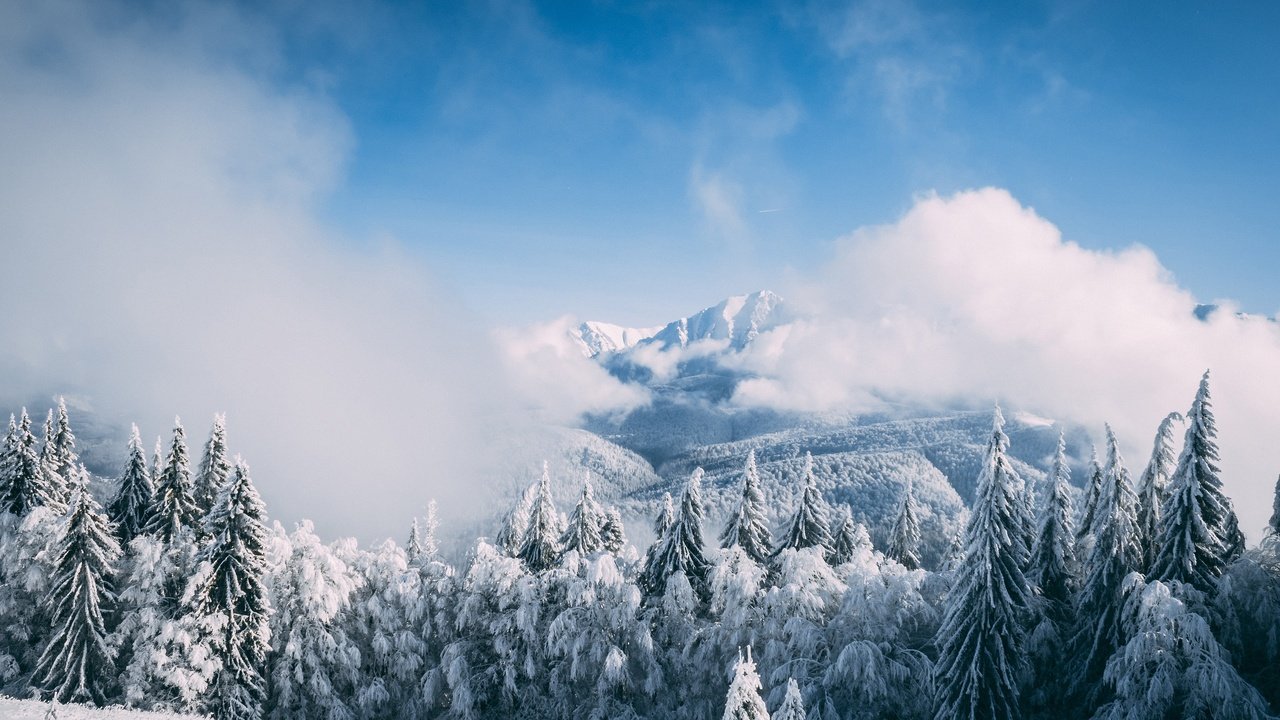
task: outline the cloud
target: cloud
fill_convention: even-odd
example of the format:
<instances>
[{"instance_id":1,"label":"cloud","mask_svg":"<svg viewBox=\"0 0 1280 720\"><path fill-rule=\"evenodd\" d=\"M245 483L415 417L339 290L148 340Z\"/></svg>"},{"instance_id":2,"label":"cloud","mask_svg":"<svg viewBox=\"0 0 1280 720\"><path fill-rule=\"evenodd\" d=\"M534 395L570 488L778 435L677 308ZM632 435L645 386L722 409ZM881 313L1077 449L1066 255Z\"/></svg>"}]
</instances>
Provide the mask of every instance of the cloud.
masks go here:
<instances>
[{"instance_id":1,"label":"cloud","mask_svg":"<svg viewBox=\"0 0 1280 720\"><path fill-rule=\"evenodd\" d=\"M1239 318L1229 306L1203 322L1193 317L1196 299L1178 285L1150 250L1137 246L1116 252L1092 251L1064 239L1054 225L997 188L945 196L925 195L897 223L861 229L835 243L835 258L815 277L795 279L787 297L803 320L760 337L735 362L758 377L739 386L735 402L798 410L873 409L895 398L988 403L997 400L1097 429L1107 420L1121 433L1134 474L1145 464L1157 423L1168 411L1188 408L1201 372L1210 367L1219 424L1225 484L1254 538L1265 520L1272 484L1280 466L1280 414L1280 325L1264 318Z\"/></svg>"}]
</instances>

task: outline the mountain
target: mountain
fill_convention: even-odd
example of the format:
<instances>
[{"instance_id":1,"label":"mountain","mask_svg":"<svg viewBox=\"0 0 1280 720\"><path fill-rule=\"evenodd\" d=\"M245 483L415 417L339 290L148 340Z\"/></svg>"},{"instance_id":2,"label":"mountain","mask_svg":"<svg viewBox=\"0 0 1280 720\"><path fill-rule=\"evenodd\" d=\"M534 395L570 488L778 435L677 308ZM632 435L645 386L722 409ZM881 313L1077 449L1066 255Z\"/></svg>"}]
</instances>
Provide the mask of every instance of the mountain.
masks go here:
<instances>
[{"instance_id":1,"label":"mountain","mask_svg":"<svg viewBox=\"0 0 1280 720\"><path fill-rule=\"evenodd\" d=\"M619 352L630 348L658 333L663 327L645 328L630 328L604 322L588 321L582 323L569 331L570 338L578 344L585 357L594 357L603 353Z\"/></svg>"},{"instance_id":2,"label":"mountain","mask_svg":"<svg viewBox=\"0 0 1280 720\"><path fill-rule=\"evenodd\" d=\"M587 321L569 331L570 336L580 347L586 357L596 357L611 353L622 353L639 346L655 346L659 349L684 348L695 342L707 340L726 341L729 350L741 350L762 332L785 322L786 315L781 297L767 289L745 295L733 296L689 316L672 321L663 326L652 328L631 328L598 321Z\"/></svg>"}]
</instances>

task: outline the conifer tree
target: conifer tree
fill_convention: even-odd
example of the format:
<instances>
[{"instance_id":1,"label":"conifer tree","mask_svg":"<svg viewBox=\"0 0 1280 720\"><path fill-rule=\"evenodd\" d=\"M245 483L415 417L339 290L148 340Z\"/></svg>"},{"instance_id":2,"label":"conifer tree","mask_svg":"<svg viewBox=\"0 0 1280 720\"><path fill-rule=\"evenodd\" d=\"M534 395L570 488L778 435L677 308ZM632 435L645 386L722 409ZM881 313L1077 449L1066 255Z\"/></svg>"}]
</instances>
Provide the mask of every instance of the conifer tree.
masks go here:
<instances>
[{"instance_id":1,"label":"conifer tree","mask_svg":"<svg viewBox=\"0 0 1280 720\"><path fill-rule=\"evenodd\" d=\"M161 436L157 435L151 462L151 476L154 484L159 483L163 470L162 460L163 458L163 440Z\"/></svg>"},{"instance_id":2,"label":"conifer tree","mask_svg":"<svg viewBox=\"0 0 1280 720\"><path fill-rule=\"evenodd\" d=\"M48 506L60 512L63 508L53 494L54 490L49 483L49 476L40 460L36 439L31 430L31 419L23 407L17 427L13 430L14 443L8 462L8 475L4 490L4 495L0 500L0 511L6 511L20 517L25 516L33 507Z\"/></svg>"},{"instance_id":3,"label":"conifer tree","mask_svg":"<svg viewBox=\"0 0 1280 720\"><path fill-rule=\"evenodd\" d=\"M782 704L773 715L771 720L805 720L807 716L802 695L795 679L789 677L786 693Z\"/></svg>"},{"instance_id":4,"label":"conifer tree","mask_svg":"<svg viewBox=\"0 0 1280 720\"><path fill-rule=\"evenodd\" d=\"M912 482L908 480L900 507L891 530L888 544L885 555L910 570L920 569L919 545L921 540L921 532L912 490Z\"/></svg>"},{"instance_id":5,"label":"conifer tree","mask_svg":"<svg viewBox=\"0 0 1280 720\"><path fill-rule=\"evenodd\" d=\"M646 551L643 567L653 566L656 557L662 549L663 543L668 530L675 521L675 511L674 502L669 492L664 492L661 506L658 514L655 518L653 525L654 539Z\"/></svg>"},{"instance_id":6,"label":"conifer tree","mask_svg":"<svg viewBox=\"0 0 1280 720\"><path fill-rule=\"evenodd\" d=\"M1085 499L1080 524L1076 531L1077 535L1077 541L1087 543L1086 538L1090 537L1095 531L1095 519L1102 486L1103 474L1099 460L1096 446L1092 446L1088 469L1087 483L1085 489Z\"/></svg>"},{"instance_id":7,"label":"conifer tree","mask_svg":"<svg viewBox=\"0 0 1280 720\"><path fill-rule=\"evenodd\" d=\"M534 483L527 486L505 517L501 526L495 538L495 545L509 556L516 557L522 545L524 537L528 527L530 515L537 493L539 485Z\"/></svg>"},{"instance_id":8,"label":"conifer tree","mask_svg":"<svg viewBox=\"0 0 1280 720\"><path fill-rule=\"evenodd\" d=\"M1137 533L1139 545L1143 552L1143 558L1140 570L1146 574L1155 562L1162 507L1166 497L1166 489L1177 459L1173 449L1173 424L1182 420L1182 414L1174 412L1166 416L1159 425L1155 438L1151 457L1137 485Z\"/></svg>"},{"instance_id":9,"label":"conifer tree","mask_svg":"<svg viewBox=\"0 0 1280 720\"><path fill-rule=\"evenodd\" d=\"M1183 448L1169 485L1157 540L1158 552L1151 568L1152 578L1167 583L1177 581L1191 586L1209 596L1216 587L1217 581L1232 558L1232 547L1244 544L1231 536L1240 532L1232 520L1235 515L1229 499L1223 494L1217 461L1216 427L1209 394L1208 376L1206 371L1186 419L1188 424Z\"/></svg>"},{"instance_id":10,"label":"conifer tree","mask_svg":"<svg viewBox=\"0 0 1280 720\"><path fill-rule=\"evenodd\" d=\"M698 467L691 475L683 494L679 509L670 525L655 542L657 549L648 560L640 578L641 587L649 597L660 598L665 594L669 578L678 573L682 574L699 598L706 598L708 591L707 578L711 565L705 554L702 525L704 518L704 510L701 498L701 479L704 471Z\"/></svg>"},{"instance_id":11,"label":"conifer tree","mask_svg":"<svg viewBox=\"0 0 1280 720\"><path fill-rule=\"evenodd\" d=\"M1017 491L1018 477L1007 457L1008 439L1003 430L1003 418L997 406L983 465L978 479L974 503L965 532L966 557L957 569L955 583L946 601L945 615L935 640L940 652L935 668L937 699L935 719L1021 718L1019 684L1023 667L1024 619L1028 611L1031 592L1022 570L1027 562L1018 543L1010 541L1017 521L1013 504L1020 501Z\"/></svg>"},{"instance_id":12,"label":"conifer tree","mask_svg":"<svg viewBox=\"0 0 1280 720\"><path fill-rule=\"evenodd\" d=\"M210 643L220 663L206 700L206 708L221 720L258 720L262 715L265 690L262 672L269 648L271 608L266 589L266 508L251 480L247 465L238 458L202 528L210 543L200 553L201 567L189 590L191 607L204 618L217 618L219 630Z\"/></svg>"},{"instance_id":13,"label":"conifer tree","mask_svg":"<svg viewBox=\"0 0 1280 720\"><path fill-rule=\"evenodd\" d=\"M53 410L49 409L47 413L43 429L43 441L38 452L39 464L45 477L50 496L55 505L65 507L70 495L70 490L64 476L60 473L57 453L54 442L55 431L54 427Z\"/></svg>"},{"instance_id":14,"label":"conifer tree","mask_svg":"<svg viewBox=\"0 0 1280 720\"><path fill-rule=\"evenodd\" d=\"M601 532L601 537L604 550L614 554L621 552L626 547L625 526L620 513L616 507L610 506L607 510Z\"/></svg>"},{"instance_id":15,"label":"conifer tree","mask_svg":"<svg viewBox=\"0 0 1280 720\"><path fill-rule=\"evenodd\" d=\"M114 678L113 656L107 642L105 614L110 613L114 600L110 579L121 550L111 532L109 522L97 503L82 485L83 478L77 478L80 482L57 542L57 558L48 601L53 631L36 668L36 684L59 702L90 702L100 705L105 704L107 687ZM70 473L79 476L85 471L75 467Z\"/></svg>"},{"instance_id":16,"label":"conifer tree","mask_svg":"<svg viewBox=\"0 0 1280 720\"><path fill-rule=\"evenodd\" d=\"M0 499L6 497L12 476L17 472L18 454L20 445L15 417L11 412L5 437L0 442Z\"/></svg>"},{"instance_id":17,"label":"conifer tree","mask_svg":"<svg viewBox=\"0 0 1280 720\"><path fill-rule=\"evenodd\" d=\"M115 532L122 545L126 546L136 537L144 532L148 522L154 513L154 499L155 491L146 461L138 428L136 424L132 426L127 459L119 481L117 493L108 508L108 514L115 527Z\"/></svg>"},{"instance_id":18,"label":"conifer tree","mask_svg":"<svg viewBox=\"0 0 1280 720\"><path fill-rule=\"evenodd\" d=\"M1070 474L1067 466L1065 437L1060 435L1051 473L1046 500L1039 519L1038 529L1027 576L1028 582L1039 590L1038 619L1028 639L1028 651L1034 666L1035 678L1032 701L1038 706L1061 713L1061 656L1073 626L1073 605L1078 568L1074 551L1073 510L1068 488Z\"/></svg>"},{"instance_id":19,"label":"conifer tree","mask_svg":"<svg viewBox=\"0 0 1280 720\"><path fill-rule=\"evenodd\" d=\"M148 522L146 533L155 535L168 543L184 528L191 528L203 533L199 524L202 516L193 495L184 429L179 418L175 418L175 427L169 452L163 468L155 481L156 487L154 508L155 512Z\"/></svg>"},{"instance_id":20,"label":"conifer tree","mask_svg":"<svg viewBox=\"0 0 1280 720\"><path fill-rule=\"evenodd\" d=\"M585 557L603 549L602 529L605 518L604 512L594 498L592 485L589 476L585 480L579 500L570 515L567 526L560 539L561 552L576 551L580 557Z\"/></svg>"},{"instance_id":21,"label":"conifer tree","mask_svg":"<svg viewBox=\"0 0 1280 720\"><path fill-rule=\"evenodd\" d=\"M850 508L845 504L840 513L841 522L833 538L831 549L827 556L827 562L833 566L840 565L850 561L858 550L860 541L859 534L860 525L854 521ZM861 534L866 535L866 529L861 527ZM869 546L869 537L866 542Z\"/></svg>"},{"instance_id":22,"label":"conifer tree","mask_svg":"<svg viewBox=\"0 0 1280 720\"><path fill-rule=\"evenodd\" d=\"M419 564L423 555L423 548L421 536L421 532L418 517L413 517L410 532L405 548L406 557L410 565Z\"/></svg>"},{"instance_id":23,"label":"conifer tree","mask_svg":"<svg viewBox=\"0 0 1280 720\"><path fill-rule=\"evenodd\" d=\"M722 548L741 547L757 563L765 563L769 557L773 540L765 515L763 494L760 489L760 481L754 449L748 455L742 481L742 492L738 503L730 515L729 520L720 537Z\"/></svg>"},{"instance_id":24,"label":"conifer tree","mask_svg":"<svg viewBox=\"0 0 1280 720\"><path fill-rule=\"evenodd\" d=\"M727 693L723 720L770 720L766 705L761 695L762 685L755 663L751 655L751 647L747 645L745 656L740 649L734 669L734 675ZM739 545L731 545L730 547L742 547Z\"/></svg>"},{"instance_id":25,"label":"conifer tree","mask_svg":"<svg viewBox=\"0 0 1280 720\"><path fill-rule=\"evenodd\" d=\"M825 552L831 545L831 535L829 527L826 507L817 486L811 453L806 453L803 472L804 484L799 503L788 530L773 553L775 557L784 549L801 549L811 547L823 547Z\"/></svg>"},{"instance_id":26,"label":"conifer tree","mask_svg":"<svg viewBox=\"0 0 1280 720\"><path fill-rule=\"evenodd\" d=\"M210 434L204 446L202 458L194 478L192 494L201 515L207 514L230 473L231 465L228 454L224 414L215 414Z\"/></svg>"},{"instance_id":27,"label":"conifer tree","mask_svg":"<svg viewBox=\"0 0 1280 720\"><path fill-rule=\"evenodd\" d=\"M561 534L560 517L554 506L551 495L549 468L544 460L542 476L538 486L538 494L531 511L528 527L518 555L530 572L540 573L554 566L559 559L561 550L559 540Z\"/></svg>"},{"instance_id":28,"label":"conifer tree","mask_svg":"<svg viewBox=\"0 0 1280 720\"><path fill-rule=\"evenodd\" d=\"M1100 699L1099 686L1107 660L1126 641L1121 620L1124 578L1139 567L1142 558L1136 535L1136 497L1113 430L1107 425L1107 458L1095 516L1094 540L1085 564L1083 584L1077 605L1077 627L1074 638L1077 667L1074 679L1076 690L1086 705L1095 707Z\"/></svg>"},{"instance_id":29,"label":"conifer tree","mask_svg":"<svg viewBox=\"0 0 1280 720\"><path fill-rule=\"evenodd\" d=\"M439 560L440 551L439 546L439 527L437 503L433 497L428 502L422 536L422 562L435 562Z\"/></svg>"},{"instance_id":30,"label":"conifer tree","mask_svg":"<svg viewBox=\"0 0 1280 720\"><path fill-rule=\"evenodd\" d=\"M76 478L81 477L76 471L79 466L79 458L76 452L76 442L70 427L68 412L64 398L59 397L56 414L56 421L53 426L53 433L48 443L51 447L49 457L52 473L62 482L56 490L64 495L61 500L65 503L75 489L72 485Z\"/></svg>"},{"instance_id":31,"label":"conifer tree","mask_svg":"<svg viewBox=\"0 0 1280 720\"><path fill-rule=\"evenodd\" d=\"M1267 531L1272 535L1280 536L1280 476L1278 476L1274 494L1273 507L1273 511L1269 521Z\"/></svg>"}]
</instances>

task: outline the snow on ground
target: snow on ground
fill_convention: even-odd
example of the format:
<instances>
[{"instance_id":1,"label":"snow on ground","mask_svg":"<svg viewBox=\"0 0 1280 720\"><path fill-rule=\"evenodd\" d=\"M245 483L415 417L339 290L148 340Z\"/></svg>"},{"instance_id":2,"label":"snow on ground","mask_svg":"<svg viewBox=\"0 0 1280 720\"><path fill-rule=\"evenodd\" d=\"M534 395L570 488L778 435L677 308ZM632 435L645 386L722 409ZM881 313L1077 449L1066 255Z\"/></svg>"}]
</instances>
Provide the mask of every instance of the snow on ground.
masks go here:
<instances>
[{"instance_id":1,"label":"snow on ground","mask_svg":"<svg viewBox=\"0 0 1280 720\"><path fill-rule=\"evenodd\" d=\"M56 717L57 720L169 720L192 719L199 716L148 712L124 709L119 707L97 708L89 705L67 704L56 705L56 715L49 715L51 704L33 700L21 700L0 696L0 717L4 720L43 720Z\"/></svg>"}]
</instances>

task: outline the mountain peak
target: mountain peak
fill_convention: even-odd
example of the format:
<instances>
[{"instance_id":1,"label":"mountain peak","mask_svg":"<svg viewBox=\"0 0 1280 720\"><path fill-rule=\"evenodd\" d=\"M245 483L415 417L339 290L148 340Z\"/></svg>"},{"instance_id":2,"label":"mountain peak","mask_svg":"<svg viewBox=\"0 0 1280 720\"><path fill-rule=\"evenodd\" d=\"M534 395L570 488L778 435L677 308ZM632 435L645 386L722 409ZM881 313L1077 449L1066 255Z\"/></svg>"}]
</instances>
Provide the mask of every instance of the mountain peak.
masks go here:
<instances>
[{"instance_id":1,"label":"mountain peak","mask_svg":"<svg viewBox=\"0 0 1280 720\"><path fill-rule=\"evenodd\" d=\"M586 321L568 332L587 357L594 357L606 353L621 352L639 345L657 344L663 350L673 347L686 347L691 343L703 340L727 340L731 350L741 350L761 333L782 323L784 300L771 290L761 290L749 294L733 296L691 315L654 328L631 328L598 321Z\"/></svg>"}]
</instances>

